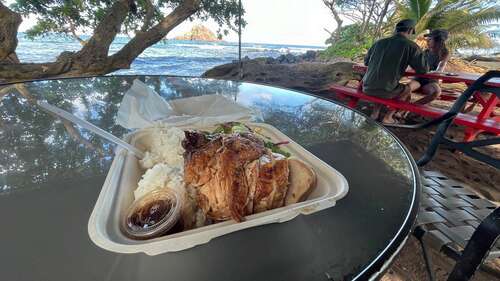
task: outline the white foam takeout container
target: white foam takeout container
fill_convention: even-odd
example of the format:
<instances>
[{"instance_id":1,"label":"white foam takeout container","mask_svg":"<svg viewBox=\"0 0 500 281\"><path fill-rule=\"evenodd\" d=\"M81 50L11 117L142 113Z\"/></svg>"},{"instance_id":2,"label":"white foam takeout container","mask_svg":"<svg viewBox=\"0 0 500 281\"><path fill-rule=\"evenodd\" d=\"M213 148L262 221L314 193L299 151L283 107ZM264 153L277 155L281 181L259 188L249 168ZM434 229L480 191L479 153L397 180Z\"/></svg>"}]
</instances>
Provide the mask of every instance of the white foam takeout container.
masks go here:
<instances>
[{"instance_id":1,"label":"white foam takeout container","mask_svg":"<svg viewBox=\"0 0 500 281\"><path fill-rule=\"evenodd\" d=\"M274 141L291 141L282 147L293 156L311 165L317 175L317 186L306 201L247 216L243 222L238 223L231 220L148 240L137 240L131 239L124 235L120 228L120 222L126 211L134 199L133 193L141 177L145 171L140 168L138 159L132 154L123 149L118 149L100 193L88 223L88 232L91 239L94 243L102 248L113 252L124 253L136 253L143 252L150 255L179 251L209 242L213 238L248 228L271 223L281 223L292 219L301 214L308 215L330 207L335 206L336 202L348 193L348 184L345 178L336 170L322 161L272 126L261 123L249 123L250 128L256 128L262 134L269 137ZM143 150L147 150L151 142L150 136L151 129L141 129L126 136L125 140Z\"/></svg>"}]
</instances>

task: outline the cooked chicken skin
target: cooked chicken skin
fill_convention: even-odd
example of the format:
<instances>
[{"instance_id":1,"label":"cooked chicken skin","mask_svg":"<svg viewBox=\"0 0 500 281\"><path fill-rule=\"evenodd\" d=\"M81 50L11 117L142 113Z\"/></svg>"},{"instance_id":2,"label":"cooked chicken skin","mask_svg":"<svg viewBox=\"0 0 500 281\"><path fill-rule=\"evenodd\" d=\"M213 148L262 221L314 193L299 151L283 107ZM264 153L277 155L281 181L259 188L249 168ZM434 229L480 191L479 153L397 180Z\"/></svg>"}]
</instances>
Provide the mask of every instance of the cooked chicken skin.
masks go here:
<instances>
[{"instance_id":1,"label":"cooked chicken skin","mask_svg":"<svg viewBox=\"0 0 500 281\"><path fill-rule=\"evenodd\" d=\"M264 211L283 206L288 187L289 168L287 159L282 155L273 153L268 149L264 147L263 141L249 133L240 133L224 135L207 135L200 132L186 131L186 138L183 145L186 151L184 156L185 160L184 177L185 183L197 190L197 198L198 207L202 209L208 218L219 221L233 219L239 222L247 215Z\"/></svg>"},{"instance_id":2,"label":"cooked chicken skin","mask_svg":"<svg viewBox=\"0 0 500 281\"><path fill-rule=\"evenodd\" d=\"M258 165L255 165L254 169L258 168L258 177L256 183L255 192L253 198L253 213L257 213L283 206L288 187L289 170L288 161L285 157L279 154L269 153L260 157Z\"/></svg>"},{"instance_id":3,"label":"cooked chicken skin","mask_svg":"<svg viewBox=\"0 0 500 281\"><path fill-rule=\"evenodd\" d=\"M185 168L184 179L186 184L193 186L198 190L198 206L203 209L208 218L215 220L226 220L232 218L240 223L245 215L251 214L253 210L248 206L255 204L251 200L258 185L249 184L247 166L260 158L266 151L263 142L251 134L244 133L240 134L220 135L210 139L201 133L186 132L186 139L183 144L185 150Z\"/></svg>"}]
</instances>

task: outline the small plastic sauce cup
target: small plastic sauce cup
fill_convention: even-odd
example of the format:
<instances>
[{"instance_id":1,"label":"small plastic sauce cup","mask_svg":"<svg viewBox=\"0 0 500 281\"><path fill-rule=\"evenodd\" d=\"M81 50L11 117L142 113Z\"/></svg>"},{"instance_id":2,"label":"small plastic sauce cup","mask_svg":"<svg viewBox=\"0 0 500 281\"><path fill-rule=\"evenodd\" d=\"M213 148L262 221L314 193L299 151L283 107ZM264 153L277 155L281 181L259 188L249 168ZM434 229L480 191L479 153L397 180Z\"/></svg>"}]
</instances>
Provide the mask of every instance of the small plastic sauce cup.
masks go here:
<instances>
[{"instance_id":1,"label":"small plastic sauce cup","mask_svg":"<svg viewBox=\"0 0 500 281\"><path fill-rule=\"evenodd\" d=\"M162 188L151 191L138 200L134 201L127 211L122 222L122 228L127 236L134 239L143 240L158 237L167 233L179 220L181 215L182 199L181 194L173 189L167 188Z\"/></svg>"}]
</instances>

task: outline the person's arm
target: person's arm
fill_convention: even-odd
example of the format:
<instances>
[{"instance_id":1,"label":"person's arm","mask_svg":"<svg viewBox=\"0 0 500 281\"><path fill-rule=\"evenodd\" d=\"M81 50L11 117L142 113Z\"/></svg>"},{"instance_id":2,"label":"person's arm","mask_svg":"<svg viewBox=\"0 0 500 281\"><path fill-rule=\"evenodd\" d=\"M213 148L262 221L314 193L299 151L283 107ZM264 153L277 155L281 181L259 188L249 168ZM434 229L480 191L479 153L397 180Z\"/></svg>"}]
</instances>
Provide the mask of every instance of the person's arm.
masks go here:
<instances>
[{"instance_id":1,"label":"person's arm","mask_svg":"<svg viewBox=\"0 0 500 281\"><path fill-rule=\"evenodd\" d=\"M429 65L427 60L424 54L420 48L415 43L415 46L411 46L410 53L410 58L409 65L414 69L417 74L423 74L428 72L429 70Z\"/></svg>"},{"instance_id":2,"label":"person's arm","mask_svg":"<svg viewBox=\"0 0 500 281\"><path fill-rule=\"evenodd\" d=\"M440 61L436 70L438 72L443 72L449 59L449 55L447 55L444 59Z\"/></svg>"},{"instance_id":3,"label":"person's arm","mask_svg":"<svg viewBox=\"0 0 500 281\"><path fill-rule=\"evenodd\" d=\"M373 52L374 45L372 45L364 59L364 65L367 66L368 66L371 56Z\"/></svg>"}]
</instances>

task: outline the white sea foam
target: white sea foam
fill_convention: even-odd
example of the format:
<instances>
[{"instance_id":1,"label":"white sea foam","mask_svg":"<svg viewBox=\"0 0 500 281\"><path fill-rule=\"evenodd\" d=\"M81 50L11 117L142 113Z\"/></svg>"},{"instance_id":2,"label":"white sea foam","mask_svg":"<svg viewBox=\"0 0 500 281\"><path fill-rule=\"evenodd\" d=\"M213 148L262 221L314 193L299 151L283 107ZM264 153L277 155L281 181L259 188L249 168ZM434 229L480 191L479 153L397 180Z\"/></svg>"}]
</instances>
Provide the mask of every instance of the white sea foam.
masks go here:
<instances>
[{"instance_id":1,"label":"white sea foam","mask_svg":"<svg viewBox=\"0 0 500 281\"><path fill-rule=\"evenodd\" d=\"M174 46L181 47L196 48L201 49L205 49L212 50L210 49L217 50L225 49L226 47L227 46L220 45L202 44L174 44Z\"/></svg>"}]
</instances>

